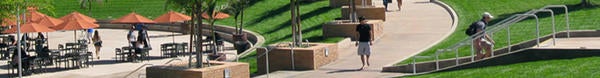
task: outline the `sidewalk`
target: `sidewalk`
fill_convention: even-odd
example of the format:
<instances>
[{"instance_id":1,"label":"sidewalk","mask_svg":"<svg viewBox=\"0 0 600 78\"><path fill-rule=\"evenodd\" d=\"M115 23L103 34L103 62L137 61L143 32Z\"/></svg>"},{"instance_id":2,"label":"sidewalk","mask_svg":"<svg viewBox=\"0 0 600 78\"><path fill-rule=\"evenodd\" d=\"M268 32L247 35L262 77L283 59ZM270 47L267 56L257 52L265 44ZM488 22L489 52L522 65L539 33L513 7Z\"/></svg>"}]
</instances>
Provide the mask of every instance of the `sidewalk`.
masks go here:
<instances>
[{"instance_id":1,"label":"sidewalk","mask_svg":"<svg viewBox=\"0 0 600 78\"><path fill-rule=\"evenodd\" d=\"M354 46L346 49L342 49L339 57L336 61L322 67L318 70L300 71L280 71L272 72L269 76L273 78L309 78L313 77L326 78L363 78L386 77L394 77L404 75L400 73L385 73L380 70L385 66L391 65L401 61L419 53L420 52L429 48L445 38L448 34L453 32L452 19L451 15L442 7L434 3L430 3L429 0L404 0L403 2L402 11L398 11L396 0L388 5L389 12L386 12L387 20L384 24L384 30L385 36L380 39L379 41L375 42L372 48L372 54L370 60L372 65L363 70L358 70L361 66L360 57L356 53L356 47ZM382 5L381 0L376 0L372 2L376 5ZM256 78L265 78L267 75L261 75Z\"/></svg>"}]
</instances>

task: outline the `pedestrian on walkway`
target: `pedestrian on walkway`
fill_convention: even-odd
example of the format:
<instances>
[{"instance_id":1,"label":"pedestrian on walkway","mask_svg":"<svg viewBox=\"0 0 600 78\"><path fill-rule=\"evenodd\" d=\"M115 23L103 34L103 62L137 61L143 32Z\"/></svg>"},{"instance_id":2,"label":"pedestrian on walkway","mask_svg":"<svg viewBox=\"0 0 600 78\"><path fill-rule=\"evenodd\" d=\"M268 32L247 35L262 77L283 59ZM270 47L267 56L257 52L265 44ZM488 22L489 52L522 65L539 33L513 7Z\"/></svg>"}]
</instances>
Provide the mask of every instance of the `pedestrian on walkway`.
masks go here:
<instances>
[{"instance_id":1,"label":"pedestrian on walkway","mask_svg":"<svg viewBox=\"0 0 600 78\"><path fill-rule=\"evenodd\" d=\"M385 8L386 11L389 11L387 9L389 1L390 0L383 0L383 4Z\"/></svg>"},{"instance_id":2,"label":"pedestrian on walkway","mask_svg":"<svg viewBox=\"0 0 600 78\"><path fill-rule=\"evenodd\" d=\"M486 25L494 18L490 13L486 12L485 11L482 15L482 19L479 21L475 22L470 25L469 29L474 29L476 32L481 34L475 34L471 36L473 39L473 45L475 49L475 53L477 54L476 58L479 59L486 58L484 57L489 57L491 54L493 46L495 43L493 39L486 33L485 32ZM484 54L481 53L482 49L485 49L486 53Z\"/></svg>"},{"instance_id":3,"label":"pedestrian on walkway","mask_svg":"<svg viewBox=\"0 0 600 78\"><path fill-rule=\"evenodd\" d=\"M398 11L402 10L401 9L402 4L402 0L397 0L398 5L397 5L399 10Z\"/></svg>"},{"instance_id":4,"label":"pedestrian on walkway","mask_svg":"<svg viewBox=\"0 0 600 78\"><path fill-rule=\"evenodd\" d=\"M370 30L372 30L371 25L366 23L367 22L363 16L359 17L360 24L356 26L356 31L358 32L357 37L359 38L357 43L355 43L355 46L358 46L357 54L360 56L362 64L362 67L359 69L361 70L370 65L369 60L371 50L372 40L372 33L374 33Z\"/></svg>"},{"instance_id":5,"label":"pedestrian on walkway","mask_svg":"<svg viewBox=\"0 0 600 78\"><path fill-rule=\"evenodd\" d=\"M92 39L94 46L96 50L95 51L96 54L95 54L98 60L100 57L99 56L99 52L102 46L102 40L101 39L98 31L94 31L93 38Z\"/></svg>"}]
</instances>

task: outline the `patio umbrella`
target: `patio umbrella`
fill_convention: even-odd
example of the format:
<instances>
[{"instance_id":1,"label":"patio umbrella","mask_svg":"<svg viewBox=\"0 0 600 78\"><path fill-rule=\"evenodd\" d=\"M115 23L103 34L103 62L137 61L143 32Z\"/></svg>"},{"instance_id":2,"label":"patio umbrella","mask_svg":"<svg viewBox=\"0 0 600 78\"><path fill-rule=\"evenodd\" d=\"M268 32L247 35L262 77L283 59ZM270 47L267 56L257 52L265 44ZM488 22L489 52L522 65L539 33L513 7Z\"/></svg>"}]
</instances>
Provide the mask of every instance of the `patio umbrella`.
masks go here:
<instances>
[{"instance_id":1,"label":"patio umbrella","mask_svg":"<svg viewBox=\"0 0 600 78\"><path fill-rule=\"evenodd\" d=\"M155 21L151 20L140 15L135 13L136 12L133 12L120 18L115 20L111 21L111 23L115 23L130 24L145 23L156 23Z\"/></svg>"},{"instance_id":2,"label":"patio umbrella","mask_svg":"<svg viewBox=\"0 0 600 78\"><path fill-rule=\"evenodd\" d=\"M47 26L52 27L54 27L64 22L63 20L58 19L48 16L45 17L37 21L34 21L34 23L36 23Z\"/></svg>"},{"instance_id":3,"label":"patio umbrella","mask_svg":"<svg viewBox=\"0 0 600 78\"><path fill-rule=\"evenodd\" d=\"M224 19L230 17L230 15L222 12L216 12L216 14L212 17L215 19ZM209 15L205 12L206 13L202 13L202 17L206 19L210 18L209 17Z\"/></svg>"},{"instance_id":4,"label":"patio umbrella","mask_svg":"<svg viewBox=\"0 0 600 78\"><path fill-rule=\"evenodd\" d=\"M56 30L49 28L47 27L49 26L46 26L34 23L27 23L23 25L22 25L20 29L21 29L21 33L27 33L42 32L51 32ZM4 33L15 33L17 32L17 28L15 27L12 28L4 31Z\"/></svg>"},{"instance_id":5,"label":"patio umbrella","mask_svg":"<svg viewBox=\"0 0 600 78\"><path fill-rule=\"evenodd\" d=\"M38 21L43 18L48 16L44 14L34 10L30 11L28 11L29 13L29 15L28 13L26 17L27 21L27 22L31 22Z\"/></svg>"},{"instance_id":6,"label":"patio umbrella","mask_svg":"<svg viewBox=\"0 0 600 78\"><path fill-rule=\"evenodd\" d=\"M70 19L74 18L78 20L84 20L88 21L92 23L97 22L97 20L93 18L87 16L75 11L76 12L73 12L68 15L62 17L59 19L66 21L66 20L70 20Z\"/></svg>"},{"instance_id":7,"label":"patio umbrella","mask_svg":"<svg viewBox=\"0 0 600 78\"><path fill-rule=\"evenodd\" d=\"M72 18L72 19L65 21L65 22L54 27L52 28L58 30L80 30L92 28L96 28L100 26L97 24L92 23L88 21L81 19ZM74 31L75 36L74 39L77 40L77 35L76 31Z\"/></svg>"},{"instance_id":8,"label":"patio umbrella","mask_svg":"<svg viewBox=\"0 0 600 78\"><path fill-rule=\"evenodd\" d=\"M169 23L173 22L186 21L191 20L191 17L183 14L172 11L169 12L160 16L153 21L155 21L159 23Z\"/></svg>"},{"instance_id":9,"label":"patio umbrella","mask_svg":"<svg viewBox=\"0 0 600 78\"><path fill-rule=\"evenodd\" d=\"M18 24L15 22L17 21L9 18L3 18L1 23L0 26L12 26Z\"/></svg>"},{"instance_id":10,"label":"patio umbrella","mask_svg":"<svg viewBox=\"0 0 600 78\"><path fill-rule=\"evenodd\" d=\"M169 11L169 12L160 16L153 21L155 21L159 23L169 23L182 21L186 21L191 20L191 17L183 14L172 11ZM174 32L172 32L172 36L173 34L172 39L174 43L175 40L174 36Z\"/></svg>"}]
</instances>

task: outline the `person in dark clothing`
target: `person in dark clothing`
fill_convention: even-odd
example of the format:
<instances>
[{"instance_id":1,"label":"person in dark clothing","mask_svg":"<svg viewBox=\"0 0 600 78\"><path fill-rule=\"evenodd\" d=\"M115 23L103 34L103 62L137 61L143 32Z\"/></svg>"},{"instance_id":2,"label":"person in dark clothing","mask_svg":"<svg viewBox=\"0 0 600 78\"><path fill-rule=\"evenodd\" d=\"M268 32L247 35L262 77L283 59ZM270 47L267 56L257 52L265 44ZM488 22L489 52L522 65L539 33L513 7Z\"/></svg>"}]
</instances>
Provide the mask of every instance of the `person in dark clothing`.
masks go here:
<instances>
[{"instance_id":1,"label":"person in dark clothing","mask_svg":"<svg viewBox=\"0 0 600 78\"><path fill-rule=\"evenodd\" d=\"M19 53L16 49L18 48L11 48L15 50L12 51L14 51L11 58L12 58L12 62L14 65L14 66L18 65L17 63L21 62L23 66L23 68L27 70L29 68L30 64L29 60L30 61L33 57L30 57L27 53L25 49L26 48L21 48L20 52L21 54L21 60L18 59L18 53Z\"/></svg>"},{"instance_id":2,"label":"person in dark clothing","mask_svg":"<svg viewBox=\"0 0 600 78\"><path fill-rule=\"evenodd\" d=\"M361 58L361 59L363 66L360 68L361 70L370 65L369 62L369 58L371 50L370 46L373 44L372 41L372 32L373 34L372 28L370 24L366 24L367 21L366 21L364 17L359 17L360 24L358 26L357 24L356 31L358 32L357 36L358 38L358 42L354 45L357 46L358 46L358 54Z\"/></svg>"},{"instance_id":3,"label":"person in dark clothing","mask_svg":"<svg viewBox=\"0 0 600 78\"><path fill-rule=\"evenodd\" d=\"M148 41L147 37L148 39L147 31L145 30L142 30L138 31L138 41L142 41L143 43L143 47L149 47L149 45L147 39Z\"/></svg>"},{"instance_id":4,"label":"person in dark clothing","mask_svg":"<svg viewBox=\"0 0 600 78\"><path fill-rule=\"evenodd\" d=\"M383 4L385 8L386 11L389 11L387 10L389 1L387 0L383 0Z\"/></svg>"}]
</instances>

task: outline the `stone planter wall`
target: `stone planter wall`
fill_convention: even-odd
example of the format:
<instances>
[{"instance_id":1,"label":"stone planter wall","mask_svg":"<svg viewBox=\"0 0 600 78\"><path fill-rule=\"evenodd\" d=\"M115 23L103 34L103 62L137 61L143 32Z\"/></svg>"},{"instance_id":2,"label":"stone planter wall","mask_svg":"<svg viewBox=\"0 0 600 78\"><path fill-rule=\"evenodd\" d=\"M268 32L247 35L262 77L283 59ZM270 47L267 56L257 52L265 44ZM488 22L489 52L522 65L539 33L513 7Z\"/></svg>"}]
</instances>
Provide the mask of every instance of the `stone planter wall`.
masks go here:
<instances>
[{"instance_id":1,"label":"stone planter wall","mask_svg":"<svg viewBox=\"0 0 600 78\"><path fill-rule=\"evenodd\" d=\"M336 44L314 43L309 43L309 45L316 45L311 47L305 48L294 48L294 55L295 69L298 70L313 70L317 69L321 66L325 65L337 59L338 55L338 49ZM269 70L270 72L278 70L288 70L292 69L291 48L287 47L287 43L283 46L275 44L268 47L272 47L272 48L269 53ZM265 49L257 49L257 53L258 57L257 59L258 69L258 74L262 74L266 73L266 57L264 56L266 51ZM327 56L325 50L326 48L328 51Z\"/></svg>"},{"instance_id":2,"label":"stone planter wall","mask_svg":"<svg viewBox=\"0 0 600 78\"><path fill-rule=\"evenodd\" d=\"M323 27L323 37L327 38L328 37L349 37L353 40L357 40L358 37L355 35L359 33L355 31L356 27L359 23L352 23L348 21L350 20L337 20L324 24ZM366 23L371 24L373 33L373 40L376 40L382 37L383 35L383 28L384 28L382 20L367 20L368 22Z\"/></svg>"},{"instance_id":3,"label":"stone planter wall","mask_svg":"<svg viewBox=\"0 0 600 78\"><path fill-rule=\"evenodd\" d=\"M187 68L187 63L181 63L169 65L147 67L146 70L146 77L151 78L225 78L225 69L229 69L229 77L234 78L250 78L249 65L246 63L226 62L222 62L212 61L210 63L212 64L216 64L216 66L207 67L198 69L191 69Z\"/></svg>"},{"instance_id":4,"label":"stone planter wall","mask_svg":"<svg viewBox=\"0 0 600 78\"><path fill-rule=\"evenodd\" d=\"M349 4L350 0L328 0L330 1L329 4L330 2L330 7L336 7L345 6L349 6ZM362 5L362 0L354 0L355 4L355 5L359 6L357 5ZM366 4L364 5L370 5L368 6L372 5L372 0L365 0Z\"/></svg>"},{"instance_id":5,"label":"stone planter wall","mask_svg":"<svg viewBox=\"0 0 600 78\"><path fill-rule=\"evenodd\" d=\"M362 16L366 18L367 19L381 20L385 21L386 20L385 7L380 5L378 6L365 6L367 7L357 6L356 9L357 10L356 12L358 17ZM342 18L345 19L350 19L350 7L348 6L342 6Z\"/></svg>"}]
</instances>

